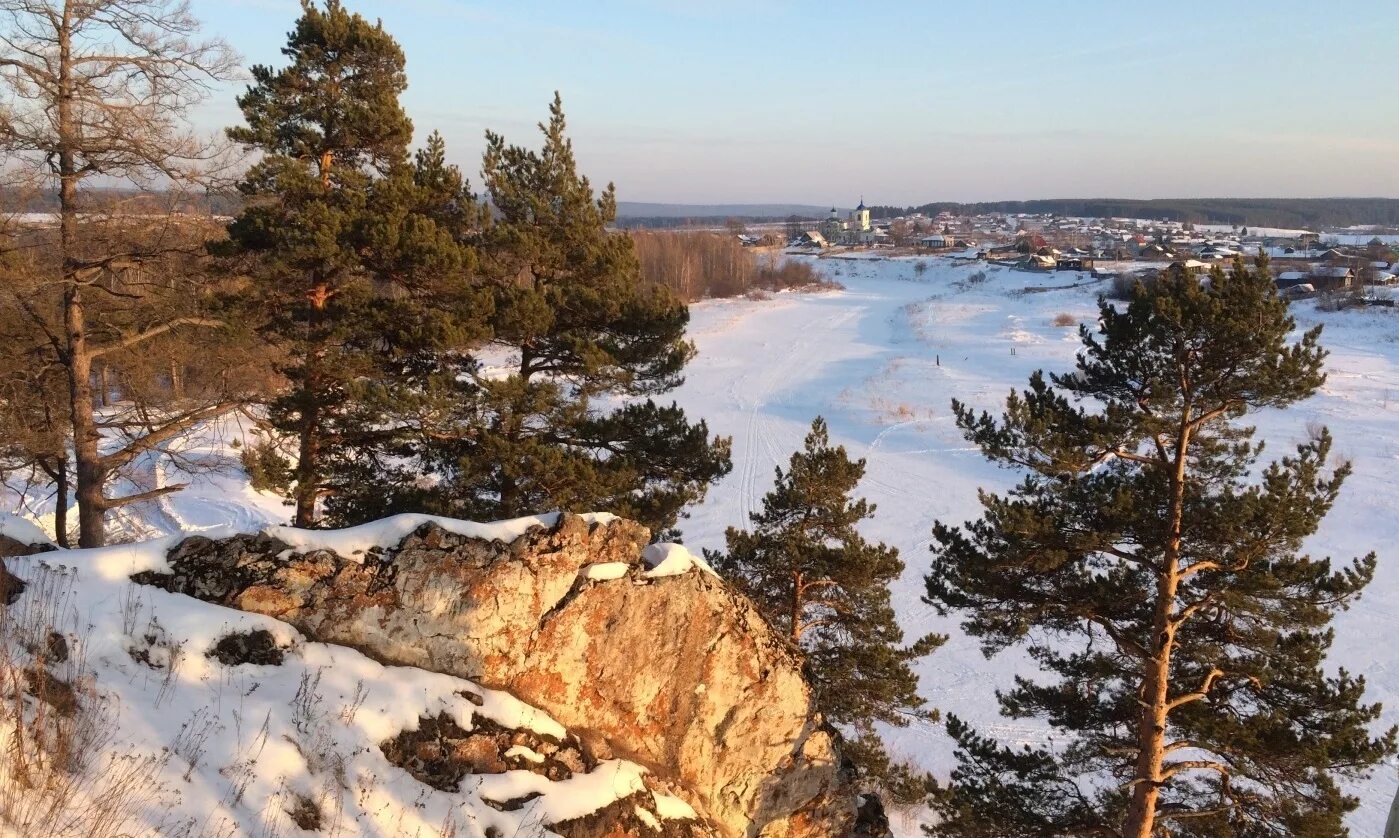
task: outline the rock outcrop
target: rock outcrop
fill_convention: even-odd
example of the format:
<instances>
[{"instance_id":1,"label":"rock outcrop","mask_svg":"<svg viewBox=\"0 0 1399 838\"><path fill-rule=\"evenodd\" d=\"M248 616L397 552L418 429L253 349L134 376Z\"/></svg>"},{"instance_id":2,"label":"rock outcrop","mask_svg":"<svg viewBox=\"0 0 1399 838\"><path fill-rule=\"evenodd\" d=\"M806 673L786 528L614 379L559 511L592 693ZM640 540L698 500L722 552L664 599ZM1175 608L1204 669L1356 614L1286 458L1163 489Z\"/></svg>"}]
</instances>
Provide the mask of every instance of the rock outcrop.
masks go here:
<instances>
[{"instance_id":1,"label":"rock outcrop","mask_svg":"<svg viewBox=\"0 0 1399 838\"><path fill-rule=\"evenodd\" d=\"M647 566L662 558L642 526L626 521L595 522L563 514L552 527L536 527L507 543L462 536L431 522L423 525L397 544L346 557L327 549L293 548L272 535L186 539L169 554L170 574L141 574L138 581L289 622L314 640L349 645L382 662L421 667L503 689L548 712L582 740L592 759L625 758L645 766L665 789L687 801L720 835L798 838L855 834L856 796L847 786L836 742L819 724L796 656L747 601L698 564L689 570L679 547L659 568Z\"/></svg>"}]
</instances>

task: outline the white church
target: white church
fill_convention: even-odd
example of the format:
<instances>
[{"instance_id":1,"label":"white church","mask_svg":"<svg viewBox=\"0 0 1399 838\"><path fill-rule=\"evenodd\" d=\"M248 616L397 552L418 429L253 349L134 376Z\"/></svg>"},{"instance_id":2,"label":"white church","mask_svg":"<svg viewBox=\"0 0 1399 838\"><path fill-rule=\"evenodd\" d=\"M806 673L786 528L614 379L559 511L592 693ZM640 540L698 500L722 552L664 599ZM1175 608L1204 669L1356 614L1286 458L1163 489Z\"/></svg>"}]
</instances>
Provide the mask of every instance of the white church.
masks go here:
<instances>
[{"instance_id":1,"label":"white church","mask_svg":"<svg viewBox=\"0 0 1399 838\"><path fill-rule=\"evenodd\" d=\"M842 220L836 207L831 209L829 218L822 224L821 233L831 244L852 245L874 245L888 238L887 232L872 227L869 210L861 199L859 205Z\"/></svg>"}]
</instances>

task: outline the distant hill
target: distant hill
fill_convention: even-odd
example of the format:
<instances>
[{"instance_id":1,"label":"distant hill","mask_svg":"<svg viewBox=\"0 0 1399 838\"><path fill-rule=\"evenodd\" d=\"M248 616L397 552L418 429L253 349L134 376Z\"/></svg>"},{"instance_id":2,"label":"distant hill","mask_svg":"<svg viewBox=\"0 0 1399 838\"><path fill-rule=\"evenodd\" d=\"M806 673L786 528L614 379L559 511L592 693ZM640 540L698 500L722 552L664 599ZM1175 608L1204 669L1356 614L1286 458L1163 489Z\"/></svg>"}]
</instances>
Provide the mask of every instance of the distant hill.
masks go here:
<instances>
[{"instance_id":1,"label":"distant hill","mask_svg":"<svg viewBox=\"0 0 1399 838\"><path fill-rule=\"evenodd\" d=\"M747 221L782 221L794 216L804 219L825 218L832 208L827 206L796 204L681 204L635 202L618 202L618 224L625 227L672 227L690 224L718 224L732 218ZM843 215L849 210L838 208Z\"/></svg>"},{"instance_id":2,"label":"distant hill","mask_svg":"<svg viewBox=\"0 0 1399 838\"><path fill-rule=\"evenodd\" d=\"M969 203L934 202L914 207L872 207L874 217L889 217L918 212L932 215L944 211L960 214L1001 213L1052 214L1083 217L1123 217L1186 222L1287 228L1324 229L1358 225L1399 226L1399 199L1388 198L1252 199L1215 198L1185 199L1130 199L1097 198L1093 199L1049 199Z\"/></svg>"}]
</instances>

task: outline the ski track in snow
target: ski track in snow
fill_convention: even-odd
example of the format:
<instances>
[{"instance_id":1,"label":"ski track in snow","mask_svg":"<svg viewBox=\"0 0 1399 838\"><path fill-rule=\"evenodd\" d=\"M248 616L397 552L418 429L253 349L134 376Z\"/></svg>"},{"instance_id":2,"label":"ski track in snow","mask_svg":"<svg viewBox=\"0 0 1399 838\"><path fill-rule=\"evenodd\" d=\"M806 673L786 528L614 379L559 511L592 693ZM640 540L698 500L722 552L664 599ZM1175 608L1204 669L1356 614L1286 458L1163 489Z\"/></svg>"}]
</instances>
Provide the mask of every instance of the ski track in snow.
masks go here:
<instances>
[{"instance_id":1,"label":"ski track in snow","mask_svg":"<svg viewBox=\"0 0 1399 838\"><path fill-rule=\"evenodd\" d=\"M722 548L725 527L744 526L772 485L774 465L785 467L818 413L827 419L833 441L869 463L860 492L878 506L863 534L898 547L907 566L892 595L906 633L948 632L948 644L918 664L923 694L933 707L959 716L1006 742L1037 744L1047 741L1047 728L1033 720L1009 720L998 715L993 691L1037 670L1024 652L1010 651L989 659L958 628L957 615L942 617L922 601L932 522L960 523L978 516L977 488L1004 490L1016 475L987 464L956 430L948 403L955 397L977 410L998 411L1008 390L1024 387L1031 371L1071 369L1079 345L1075 329L1051 325L1060 313L1091 323L1103 284L1031 294L1024 287L1044 284L1042 276L929 259L925 275L914 274L913 260L821 259L814 264L847 288L841 292L775 294L771 300L723 300L694 305L690 333L699 350L674 398L692 418L705 418L712 433L733 436L733 470L680 525L690 549ZM1399 532L1399 311L1322 313L1306 302L1294 308L1301 329L1323 322L1329 379L1318 396L1285 412L1269 411L1253 417L1274 458L1306 438L1308 423L1327 423L1336 437L1336 454L1354 460L1355 472L1321 531L1308 545L1313 554L1344 560L1377 549L1381 560L1374 584L1357 606L1339 616L1331 664L1367 675L1369 699L1385 702L1384 725L1399 723L1399 654L1385 641L1399 622L1399 557L1390 549ZM187 474L159 454L132 473L145 488L188 480L188 490L124 510L123 531L132 537L226 525L248 530L287 520L288 512L279 499L250 490L226 441L244 434L233 422L186 444L184 453L222 466L214 471ZM888 732L891 750L944 776L952 764L952 744L939 724L918 723ZM1395 765L1386 765L1354 790L1363 802L1349 822L1355 836L1379 836L1395 790ZM894 813L899 835L919 835L916 816ZM980 284L965 281L979 270L988 275Z\"/></svg>"}]
</instances>

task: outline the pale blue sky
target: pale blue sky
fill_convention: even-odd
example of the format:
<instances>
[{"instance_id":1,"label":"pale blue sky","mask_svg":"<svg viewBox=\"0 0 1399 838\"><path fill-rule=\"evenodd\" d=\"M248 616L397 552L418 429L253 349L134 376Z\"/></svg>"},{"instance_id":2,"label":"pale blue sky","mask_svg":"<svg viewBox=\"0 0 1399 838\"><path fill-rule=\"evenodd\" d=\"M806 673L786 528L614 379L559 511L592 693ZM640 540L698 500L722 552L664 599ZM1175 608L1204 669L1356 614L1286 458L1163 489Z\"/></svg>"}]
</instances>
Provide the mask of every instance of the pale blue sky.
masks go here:
<instances>
[{"instance_id":1,"label":"pale blue sky","mask_svg":"<svg viewBox=\"0 0 1399 838\"><path fill-rule=\"evenodd\" d=\"M595 182L614 180L622 200L682 202L767 202L916 204L927 201L1068 197L1399 196L1399 2L1002 2L715 0L345 0L348 7L382 21L407 53L410 87L404 100L420 136L435 128L446 136L450 154L476 181L484 129L530 144L555 88L562 92L576 151ZM281 63L278 51L299 9L295 0L192 0L196 15L253 63ZM239 119L232 98L239 84L219 93L200 113L200 122L217 127Z\"/></svg>"}]
</instances>

